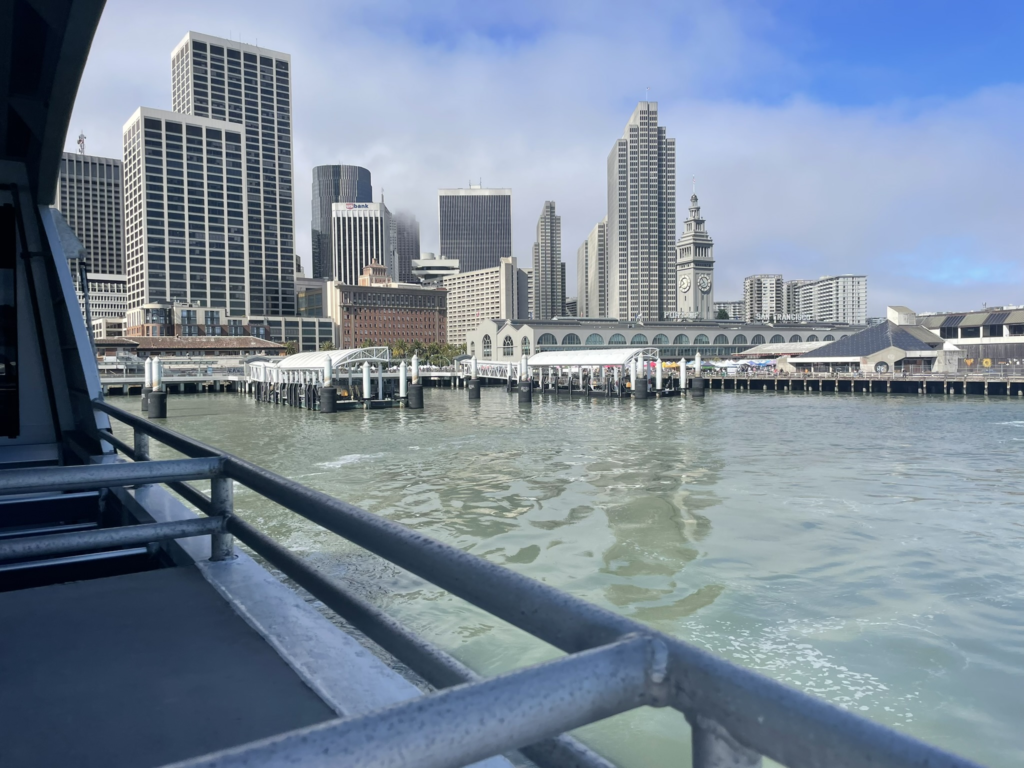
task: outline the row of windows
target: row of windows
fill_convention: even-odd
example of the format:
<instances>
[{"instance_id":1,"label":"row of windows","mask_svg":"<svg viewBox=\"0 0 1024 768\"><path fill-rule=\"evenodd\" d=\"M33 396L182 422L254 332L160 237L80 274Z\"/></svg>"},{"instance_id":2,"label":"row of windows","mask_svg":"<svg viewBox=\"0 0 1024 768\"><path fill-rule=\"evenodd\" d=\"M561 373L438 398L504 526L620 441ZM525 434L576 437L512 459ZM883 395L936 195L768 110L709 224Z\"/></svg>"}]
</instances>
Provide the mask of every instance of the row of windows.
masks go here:
<instances>
[{"instance_id":1,"label":"row of windows","mask_svg":"<svg viewBox=\"0 0 1024 768\"><path fill-rule=\"evenodd\" d=\"M768 343L786 343L786 339L780 334L774 334L768 342L763 334L755 334L749 341L744 334L735 335L731 342L725 334L718 334L712 343L706 334L698 334L692 342L696 345L706 345L710 344L723 345L758 345ZM669 345L669 338L664 334L657 334L651 342L645 334L637 333L628 341L632 345ZM821 339L814 333L804 339L799 335L793 335L788 339L789 343L827 341L835 341L835 336L831 334L826 335ZM576 333L568 333L561 340L561 346L578 346L584 344ZM546 346L560 344L552 333L544 333L537 340L538 345ZM604 337L597 333L591 333L586 340L586 346L601 346L606 344ZM615 333L608 340L607 345L624 345L628 342L623 334ZM691 343L687 334L677 334L671 343L677 345L686 345Z\"/></svg>"}]
</instances>

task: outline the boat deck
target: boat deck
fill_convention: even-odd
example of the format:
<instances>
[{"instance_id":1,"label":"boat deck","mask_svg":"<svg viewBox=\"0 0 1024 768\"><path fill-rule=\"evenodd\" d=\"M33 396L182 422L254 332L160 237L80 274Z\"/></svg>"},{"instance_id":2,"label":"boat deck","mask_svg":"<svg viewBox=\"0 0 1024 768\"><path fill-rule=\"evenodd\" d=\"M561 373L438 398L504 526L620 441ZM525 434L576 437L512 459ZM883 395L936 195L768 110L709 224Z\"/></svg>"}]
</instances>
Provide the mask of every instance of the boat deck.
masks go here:
<instances>
[{"instance_id":1,"label":"boat deck","mask_svg":"<svg viewBox=\"0 0 1024 768\"><path fill-rule=\"evenodd\" d=\"M106 768L159 766L337 717L334 712L211 586L195 566L184 566L106 578L0 593L0 764L8 768L49 765L93 766Z\"/></svg>"}]
</instances>

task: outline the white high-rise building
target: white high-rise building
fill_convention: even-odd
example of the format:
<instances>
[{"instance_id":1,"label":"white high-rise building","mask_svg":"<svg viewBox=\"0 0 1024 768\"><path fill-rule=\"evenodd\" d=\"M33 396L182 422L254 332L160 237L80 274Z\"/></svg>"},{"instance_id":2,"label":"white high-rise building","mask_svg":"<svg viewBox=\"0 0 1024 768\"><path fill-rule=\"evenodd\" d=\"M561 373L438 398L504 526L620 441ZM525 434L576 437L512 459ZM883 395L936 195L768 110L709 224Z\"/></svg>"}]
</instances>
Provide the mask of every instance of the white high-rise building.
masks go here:
<instances>
[{"instance_id":1,"label":"white high-rise building","mask_svg":"<svg viewBox=\"0 0 1024 768\"><path fill-rule=\"evenodd\" d=\"M731 301L728 300L724 301L714 301L714 309L716 318L723 309L730 320L743 320L745 316L743 300L739 300Z\"/></svg>"},{"instance_id":2,"label":"white high-rise building","mask_svg":"<svg viewBox=\"0 0 1024 768\"><path fill-rule=\"evenodd\" d=\"M535 281L534 296L534 319L549 319L563 315L565 301L564 268L561 258L561 217L555 214L555 202L545 201L537 225L537 238L533 246L533 273Z\"/></svg>"},{"instance_id":3,"label":"white high-rise building","mask_svg":"<svg viewBox=\"0 0 1024 768\"><path fill-rule=\"evenodd\" d=\"M357 285L364 268L373 262L384 266L393 280L398 280L394 219L384 203L335 203L332 207L332 248L337 260L333 272L337 281L349 285Z\"/></svg>"},{"instance_id":4,"label":"white high-rise building","mask_svg":"<svg viewBox=\"0 0 1024 768\"><path fill-rule=\"evenodd\" d=\"M805 317L812 322L833 323L846 323L862 325L867 323L867 277L862 275L823 276L817 280L791 281L799 284L794 287L796 315Z\"/></svg>"},{"instance_id":5,"label":"white high-rise building","mask_svg":"<svg viewBox=\"0 0 1024 768\"><path fill-rule=\"evenodd\" d=\"M229 315L296 315L291 106L290 55L190 31L171 55L173 112L141 107L124 126L126 248L130 308L157 301L187 303L226 309Z\"/></svg>"},{"instance_id":6,"label":"white high-rise building","mask_svg":"<svg viewBox=\"0 0 1024 768\"><path fill-rule=\"evenodd\" d=\"M447 339L450 344L465 344L467 334L477 328L481 321L500 318L509 319L526 319L528 311L528 279L527 270L519 269L515 257L502 258L497 267L449 275L442 279L443 286L447 291Z\"/></svg>"},{"instance_id":7,"label":"white high-rise building","mask_svg":"<svg viewBox=\"0 0 1024 768\"><path fill-rule=\"evenodd\" d=\"M90 315L93 320L108 318L125 318L128 309L127 294L127 277L124 275L87 273L87 281ZM80 286L76 285L76 292L83 318L86 316L83 293Z\"/></svg>"},{"instance_id":8,"label":"white high-rise building","mask_svg":"<svg viewBox=\"0 0 1024 768\"><path fill-rule=\"evenodd\" d=\"M608 272L606 239L607 216L601 221L597 223L577 251L577 285L578 317L608 317Z\"/></svg>"},{"instance_id":9,"label":"white high-rise building","mask_svg":"<svg viewBox=\"0 0 1024 768\"><path fill-rule=\"evenodd\" d=\"M761 274L745 277L744 282L744 321L748 323L761 322L771 322L781 318L784 313L784 295L782 274Z\"/></svg>"},{"instance_id":10,"label":"white high-rise building","mask_svg":"<svg viewBox=\"0 0 1024 768\"><path fill-rule=\"evenodd\" d=\"M785 281L783 287L783 316L792 319L810 319L801 306L801 294L800 289L812 281L798 279Z\"/></svg>"},{"instance_id":11,"label":"white high-rise building","mask_svg":"<svg viewBox=\"0 0 1024 768\"><path fill-rule=\"evenodd\" d=\"M125 275L125 231L123 213L122 161L115 159L64 152L59 168L59 189L56 205L86 251L87 271L92 274Z\"/></svg>"},{"instance_id":12,"label":"white high-rise building","mask_svg":"<svg viewBox=\"0 0 1024 768\"><path fill-rule=\"evenodd\" d=\"M629 120L622 137L615 142L608 159L608 207L607 242L609 271L608 278L608 315L624 320L657 320L676 310L675 255L676 215L675 140L667 137L666 129L658 125L658 102L641 101Z\"/></svg>"}]
</instances>

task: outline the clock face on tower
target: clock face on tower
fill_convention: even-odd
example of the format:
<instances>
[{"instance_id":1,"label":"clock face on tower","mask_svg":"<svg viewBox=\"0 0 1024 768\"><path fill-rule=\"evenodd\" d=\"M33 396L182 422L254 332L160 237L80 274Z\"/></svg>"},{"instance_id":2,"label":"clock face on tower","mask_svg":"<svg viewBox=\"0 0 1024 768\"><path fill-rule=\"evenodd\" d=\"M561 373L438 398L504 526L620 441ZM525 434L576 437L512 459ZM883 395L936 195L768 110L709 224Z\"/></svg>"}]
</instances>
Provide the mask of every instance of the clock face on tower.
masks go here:
<instances>
[{"instance_id":1,"label":"clock face on tower","mask_svg":"<svg viewBox=\"0 0 1024 768\"><path fill-rule=\"evenodd\" d=\"M702 292L706 293L710 290L711 284L711 280L709 276L703 273L698 279L698 286Z\"/></svg>"},{"instance_id":2,"label":"clock face on tower","mask_svg":"<svg viewBox=\"0 0 1024 768\"><path fill-rule=\"evenodd\" d=\"M684 293L688 292L691 286L691 282L689 276L683 275L679 280L679 290Z\"/></svg>"}]
</instances>

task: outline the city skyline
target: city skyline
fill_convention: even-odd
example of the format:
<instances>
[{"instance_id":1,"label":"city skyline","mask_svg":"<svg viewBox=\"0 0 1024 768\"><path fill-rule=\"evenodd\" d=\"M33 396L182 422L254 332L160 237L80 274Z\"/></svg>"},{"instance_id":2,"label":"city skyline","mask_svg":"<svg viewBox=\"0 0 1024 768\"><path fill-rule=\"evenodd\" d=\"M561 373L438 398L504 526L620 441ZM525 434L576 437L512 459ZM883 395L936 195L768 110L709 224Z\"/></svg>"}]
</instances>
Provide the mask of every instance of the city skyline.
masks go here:
<instances>
[{"instance_id":1,"label":"city skyline","mask_svg":"<svg viewBox=\"0 0 1024 768\"><path fill-rule=\"evenodd\" d=\"M871 315L893 302L933 309L1020 301L1022 278L1013 202L1020 197L1024 152L1011 141L1024 122L1019 94L1020 69L999 45L954 73L930 60L906 35L913 13L895 12L870 58L837 28L840 10L815 17L805 10L784 18L764 9L744 21L733 7L663 9L667 27L656 35L680 33L693 44L642 65L614 56L585 72L579 48L563 48L575 29L579 45L595 51L613 40L611 27L563 9L548 20L527 3L515 28L491 28L489 10L439 10L432 29L416 8L389 9L378 21L359 10L344 21L366 33L355 46L336 51L325 43L340 25L340 15L310 5L269 28L258 28L256 10L241 22L235 9L189 5L155 11L154 33L142 40L113 0L101 23L66 145L71 152L79 130L87 133L88 154L119 158L119 123L136 107L168 104L167 61L144 50L169 50L189 28L212 32L241 39L294 53L295 92L296 247L310 275L309 194L312 166L343 162L369 168L391 207L411 210L422 223L422 250L436 250L435 190L482 179L486 186L511 187L516 198L512 255L528 262L536 211L546 199L558 199L566 243L580 244L604 213L602 186L607 148L638 99L659 100L662 121L677 140L679 196L686 198L694 174L702 201L714 211L718 284L723 296L737 296L745 274L781 271L809 276L853 272L872 276ZM325 87L332 72L373 56L396 92L382 100L378 84L347 79L345 89ZM786 35L813 35L836 49L831 67L815 67L825 54L786 44ZM915 22L921 35L952 35L937 9ZM558 85L534 80L555 66L565 69ZM980 21L953 48L976 41ZM568 284L575 284L575 259L568 259ZM429 83L450 83L441 99ZM325 14L310 37L309 17ZM871 234L878 228L888 233L882 244ZM665 78L668 71L686 71L685 78ZM126 72L124 56L136 63Z\"/></svg>"}]
</instances>

